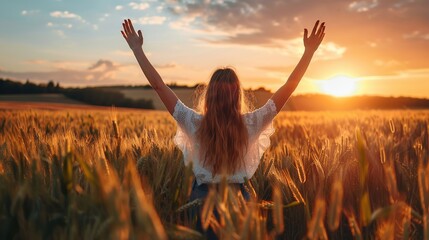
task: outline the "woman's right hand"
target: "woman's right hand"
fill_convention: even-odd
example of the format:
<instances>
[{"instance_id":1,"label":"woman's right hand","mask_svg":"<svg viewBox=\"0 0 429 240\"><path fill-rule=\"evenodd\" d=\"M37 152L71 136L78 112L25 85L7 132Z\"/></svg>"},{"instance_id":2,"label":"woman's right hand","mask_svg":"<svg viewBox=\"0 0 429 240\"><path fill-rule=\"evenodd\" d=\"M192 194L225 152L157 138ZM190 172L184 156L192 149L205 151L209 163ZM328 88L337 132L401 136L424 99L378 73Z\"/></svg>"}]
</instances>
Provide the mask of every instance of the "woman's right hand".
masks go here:
<instances>
[{"instance_id":1,"label":"woman's right hand","mask_svg":"<svg viewBox=\"0 0 429 240\"><path fill-rule=\"evenodd\" d=\"M122 23L124 31L121 30L121 32L123 36L127 42L129 46L133 51L142 47L143 43L143 38L141 30L138 30L138 35L135 31L134 28L130 19L126 20L125 19L123 23Z\"/></svg>"},{"instance_id":2,"label":"woman's right hand","mask_svg":"<svg viewBox=\"0 0 429 240\"><path fill-rule=\"evenodd\" d=\"M303 42L304 40L305 51L307 51L313 53L315 52L321 43L323 39L325 34L324 29L325 31L325 25L324 21L319 27L319 19L315 24L312 31L310 36L308 36L308 30L304 28L304 35Z\"/></svg>"}]
</instances>

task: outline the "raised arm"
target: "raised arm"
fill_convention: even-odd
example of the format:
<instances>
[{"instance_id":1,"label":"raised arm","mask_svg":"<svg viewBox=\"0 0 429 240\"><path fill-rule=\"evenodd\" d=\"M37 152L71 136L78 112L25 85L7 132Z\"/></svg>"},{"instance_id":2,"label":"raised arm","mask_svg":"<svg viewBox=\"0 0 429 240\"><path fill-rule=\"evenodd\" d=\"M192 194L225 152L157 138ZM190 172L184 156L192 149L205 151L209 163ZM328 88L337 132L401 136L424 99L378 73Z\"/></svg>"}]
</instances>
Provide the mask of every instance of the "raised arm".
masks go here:
<instances>
[{"instance_id":1,"label":"raised arm","mask_svg":"<svg viewBox=\"0 0 429 240\"><path fill-rule=\"evenodd\" d=\"M138 35L135 31L130 18L122 23L123 29L121 32L123 36L132 50L143 72L150 84L157 93L169 112L173 115L175 105L176 105L178 99L174 92L165 84L159 74L149 61L144 52L142 47L143 43L143 38L141 30L138 30Z\"/></svg>"},{"instance_id":2,"label":"raised arm","mask_svg":"<svg viewBox=\"0 0 429 240\"><path fill-rule=\"evenodd\" d=\"M304 28L304 36L303 40L305 48L305 50L299 62L289 77L286 83L275 92L271 98L274 102L276 106L277 112L279 112L291 95L298 85L307 69L312 58L315 52L322 41L325 34L325 25L323 22L319 27L319 20L315 24L310 36L308 36L308 30Z\"/></svg>"}]
</instances>

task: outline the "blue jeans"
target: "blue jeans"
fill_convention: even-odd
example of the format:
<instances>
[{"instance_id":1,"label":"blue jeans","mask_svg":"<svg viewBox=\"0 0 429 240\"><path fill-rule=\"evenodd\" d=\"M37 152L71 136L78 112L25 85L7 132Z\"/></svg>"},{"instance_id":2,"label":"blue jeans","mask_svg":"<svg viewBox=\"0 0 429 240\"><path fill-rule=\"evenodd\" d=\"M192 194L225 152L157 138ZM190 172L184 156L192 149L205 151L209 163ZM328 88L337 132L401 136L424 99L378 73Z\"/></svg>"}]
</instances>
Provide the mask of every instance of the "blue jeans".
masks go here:
<instances>
[{"instance_id":1,"label":"blue jeans","mask_svg":"<svg viewBox=\"0 0 429 240\"><path fill-rule=\"evenodd\" d=\"M204 184L198 185L196 181L194 180L190 197L190 202L195 200L198 199L202 199L204 200L207 196L209 191L210 185L208 184ZM201 220L201 212L202 206L195 211L192 211L191 215L196 215L197 221L196 230L200 232L208 239L218 239L216 235L213 230L209 227L206 232L203 230ZM245 200L248 201L250 200L250 195L246 190L244 187L244 184L229 184L232 186L236 186L241 192ZM213 214L214 214L217 219L219 219L219 215L215 209ZM211 184L215 186L218 184Z\"/></svg>"}]
</instances>

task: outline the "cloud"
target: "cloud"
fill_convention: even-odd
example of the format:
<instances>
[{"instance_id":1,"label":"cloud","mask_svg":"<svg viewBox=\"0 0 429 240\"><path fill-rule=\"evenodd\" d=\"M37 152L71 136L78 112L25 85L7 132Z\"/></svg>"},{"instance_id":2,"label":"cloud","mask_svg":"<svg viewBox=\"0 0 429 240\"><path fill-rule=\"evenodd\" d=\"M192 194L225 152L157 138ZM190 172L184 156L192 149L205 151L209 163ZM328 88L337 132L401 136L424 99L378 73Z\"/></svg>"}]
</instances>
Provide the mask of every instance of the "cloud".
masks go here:
<instances>
[{"instance_id":1,"label":"cloud","mask_svg":"<svg viewBox=\"0 0 429 240\"><path fill-rule=\"evenodd\" d=\"M137 10L144 10L149 8L151 6L147 3L142 3L130 2L129 5L132 9Z\"/></svg>"},{"instance_id":2,"label":"cloud","mask_svg":"<svg viewBox=\"0 0 429 240\"><path fill-rule=\"evenodd\" d=\"M67 11L54 11L49 14L53 18L66 20L66 23L62 24L58 23L48 22L46 26L54 28L59 28L58 30L54 31L57 35L61 37L65 37L65 33L63 29L69 29L73 27L72 23L67 23L67 20L74 20L79 22L85 26L89 27L96 31L97 30L99 29L98 25L90 22L85 19L81 16L75 13ZM110 16L108 15L110 14L103 14L103 16L100 21L104 21L106 17Z\"/></svg>"},{"instance_id":3,"label":"cloud","mask_svg":"<svg viewBox=\"0 0 429 240\"><path fill-rule=\"evenodd\" d=\"M181 19L172 22L171 21L169 25L171 28L179 30L206 36L213 36L217 37L221 36L224 37L251 34L260 32L260 29L251 28L247 28L240 25L235 26L235 28L228 31L221 30L215 26L206 26L203 28L194 28L193 25L197 21L197 17L185 17ZM211 42L214 43L219 42L218 40L212 41L212 39L207 39L206 37L207 42Z\"/></svg>"},{"instance_id":4,"label":"cloud","mask_svg":"<svg viewBox=\"0 0 429 240\"><path fill-rule=\"evenodd\" d=\"M361 12L366 12L378 6L379 5L379 1L377 0L373 0L371 1L355 1L349 4L348 9L352 11Z\"/></svg>"},{"instance_id":5,"label":"cloud","mask_svg":"<svg viewBox=\"0 0 429 240\"><path fill-rule=\"evenodd\" d=\"M166 7L175 15L180 17L177 20L170 23L170 28L183 30L203 35L219 36L223 36L223 39L216 38L206 39L213 43L218 42L227 42L232 43L232 41L227 41L235 37L245 37L249 35L260 33L261 29L254 24L247 24L246 22L252 15L257 14L262 10L263 6L262 4L258 4L254 5L245 3L241 4L242 7L238 8L231 5L236 4L229 1L219 1L216 3L208 3L208 1L197 1L193 3L173 4L171 2L167 2Z\"/></svg>"},{"instance_id":6,"label":"cloud","mask_svg":"<svg viewBox=\"0 0 429 240\"><path fill-rule=\"evenodd\" d=\"M230 38L224 40L237 40L240 38L246 38L249 33L255 36L262 36L267 32L288 22L296 22L300 18L295 14L289 14L289 9L293 9L294 5L298 5L298 1L276 1L272 0L262 1L242 0L244 1L216 1L218 2L200 1L167 3L167 8L174 14L179 17L179 22L184 18L189 26L197 29L213 31L215 28L218 32L222 32L227 36L229 32L233 32L237 39ZM250 29L253 31L243 32L241 35L236 33L238 28L243 29ZM272 38L272 34L265 36L269 39Z\"/></svg>"},{"instance_id":7,"label":"cloud","mask_svg":"<svg viewBox=\"0 0 429 240\"><path fill-rule=\"evenodd\" d=\"M407 80L405 81L420 79L425 79L429 78L429 68L419 68L415 69L407 69L399 71L396 71L396 72L392 74L376 75L359 77L359 80L367 80L371 81L386 80Z\"/></svg>"},{"instance_id":8,"label":"cloud","mask_svg":"<svg viewBox=\"0 0 429 240\"><path fill-rule=\"evenodd\" d=\"M119 11L123 9L123 6L121 5L117 5L116 7L115 5L115 10Z\"/></svg>"},{"instance_id":9,"label":"cloud","mask_svg":"<svg viewBox=\"0 0 429 240\"><path fill-rule=\"evenodd\" d=\"M80 16L74 13L67 11L55 11L50 13L50 16L56 18L74 19L75 19L81 22L85 23L87 21Z\"/></svg>"},{"instance_id":10,"label":"cloud","mask_svg":"<svg viewBox=\"0 0 429 240\"><path fill-rule=\"evenodd\" d=\"M46 25L47 27L54 28L64 28L71 29L73 26L74 25L69 23L61 24L56 24L52 22L48 22Z\"/></svg>"},{"instance_id":11,"label":"cloud","mask_svg":"<svg viewBox=\"0 0 429 240\"><path fill-rule=\"evenodd\" d=\"M143 25L160 25L164 23L166 19L166 17L162 16L153 16L149 17L143 17L138 19L137 22Z\"/></svg>"},{"instance_id":12,"label":"cloud","mask_svg":"<svg viewBox=\"0 0 429 240\"><path fill-rule=\"evenodd\" d=\"M88 70L95 71L114 71L118 69L118 65L117 67L113 62L108 60L103 60L101 59L88 68Z\"/></svg>"},{"instance_id":13,"label":"cloud","mask_svg":"<svg viewBox=\"0 0 429 240\"><path fill-rule=\"evenodd\" d=\"M417 30L414 31L410 33L406 33L402 35L404 39L416 39L429 40L429 33L423 33Z\"/></svg>"},{"instance_id":14,"label":"cloud","mask_svg":"<svg viewBox=\"0 0 429 240\"><path fill-rule=\"evenodd\" d=\"M108 13L106 13L102 15L103 16L97 19L101 22L102 22L106 20L106 19L110 17L110 14Z\"/></svg>"},{"instance_id":15,"label":"cloud","mask_svg":"<svg viewBox=\"0 0 429 240\"><path fill-rule=\"evenodd\" d=\"M408 69L397 72L399 73L399 75L406 77L413 77L426 78L426 80L429 76L429 68L421 68L417 69Z\"/></svg>"},{"instance_id":16,"label":"cloud","mask_svg":"<svg viewBox=\"0 0 429 240\"><path fill-rule=\"evenodd\" d=\"M272 51L277 51L289 55L296 55L303 50L302 42L297 41L302 37L304 27L310 30L317 18L325 21L327 26L325 39L317 54L318 58L328 61L331 65L324 65L325 71L334 71L339 69L331 64L347 66L348 71L358 72L375 71L381 67L374 64L377 59L393 59L408 58L409 64L395 66L400 68L421 67L427 63L427 54L421 49L429 49L429 23L429 18L427 12L429 8L429 0L360 0L354 1L332 0L326 0L322 2L315 0L302 1L292 0L266 0L262 1L250 0L233 0L211 1L202 0L184 1L178 1L164 0L165 7L172 15L169 26L173 29L194 33L194 38L207 44L215 46L232 46L262 48ZM330 60L341 58L342 62ZM406 48L408 51L399 51Z\"/></svg>"},{"instance_id":17,"label":"cloud","mask_svg":"<svg viewBox=\"0 0 429 240\"><path fill-rule=\"evenodd\" d=\"M320 58L318 59L329 60L342 58L343 55L346 51L346 47L342 46L339 45L333 42L327 42L320 45L319 48L316 53L316 57Z\"/></svg>"},{"instance_id":18,"label":"cloud","mask_svg":"<svg viewBox=\"0 0 429 240\"><path fill-rule=\"evenodd\" d=\"M317 0L307 1L285 0L281 1L275 0L256 1L252 0L230 1L174 1L166 0L165 4L167 9L177 17L176 26L180 23L184 26L202 30L209 30L214 28L227 34L238 27L242 29L257 29L251 33L237 35L221 40L241 44L263 42L269 42L273 39L286 39L294 37L301 32L304 27L310 27L314 20L320 18L327 21L329 33L333 30L330 26L338 25L345 28L337 29L359 32L365 28L379 27L383 25L397 26L404 19L414 19L420 17L428 21L427 17L422 9L429 7L427 1L420 0L410 1L402 1L372 0L348 2L341 0L325 0L322 5ZM403 6L402 12L398 12L396 6L400 1Z\"/></svg>"},{"instance_id":19,"label":"cloud","mask_svg":"<svg viewBox=\"0 0 429 240\"><path fill-rule=\"evenodd\" d=\"M40 10L22 10L21 13L22 16L27 16L36 14L40 12Z\"/></svg>"}]
</instances>

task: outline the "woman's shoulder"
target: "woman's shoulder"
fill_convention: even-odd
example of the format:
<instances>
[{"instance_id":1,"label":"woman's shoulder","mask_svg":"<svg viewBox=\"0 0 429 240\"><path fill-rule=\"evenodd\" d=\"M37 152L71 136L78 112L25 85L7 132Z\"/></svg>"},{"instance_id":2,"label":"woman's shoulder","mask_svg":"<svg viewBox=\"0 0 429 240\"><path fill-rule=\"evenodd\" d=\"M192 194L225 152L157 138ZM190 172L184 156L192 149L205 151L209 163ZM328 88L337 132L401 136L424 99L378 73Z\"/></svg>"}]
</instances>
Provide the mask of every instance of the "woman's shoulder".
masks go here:
<instances>
[{"instance_id":1,"label":"woman's shoulder","mask_svg":"<svg viewBox=\"0 0 429 240\"><path fill-rule=\"evenodd\" d=\"M189 118L201 119L203 115L192 108L191 108L187 106L179 99L178 99L173 112L173 117L176 119L182 117L187 118L185 119L189 120Z\"/></svg>"},{"instance_id":2,"label":"woman's shoulder","mask_svg":"<svg viewBox=\"0 0 429 240\"><path fill-rule=\"evenodd\" d=\"M243 116L244 120L245 118L245 122L250 124L255 123L266 117L272 117L272 118L276 115L277 111L274 101L272 99L268 99L266 103L262 106L261 107L250 112L244 113Z\"/></svg>"},{"instance_id":3,"label":"woman's shoulder","mask_svg":"<svg viewBox=\"0 0 429 240\"><path fill-rule=\"evenodd\" d=\"M173 113L173 117L176 121L179 127L187 134L194 134L200 123L202 118L202 115L194 110L195 109L190 108L181 102L181 100L178 100L174 109Z\"/></svg>"}]
</instances>

